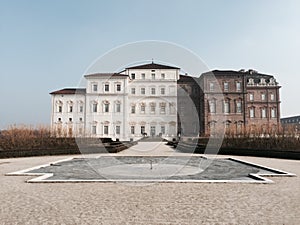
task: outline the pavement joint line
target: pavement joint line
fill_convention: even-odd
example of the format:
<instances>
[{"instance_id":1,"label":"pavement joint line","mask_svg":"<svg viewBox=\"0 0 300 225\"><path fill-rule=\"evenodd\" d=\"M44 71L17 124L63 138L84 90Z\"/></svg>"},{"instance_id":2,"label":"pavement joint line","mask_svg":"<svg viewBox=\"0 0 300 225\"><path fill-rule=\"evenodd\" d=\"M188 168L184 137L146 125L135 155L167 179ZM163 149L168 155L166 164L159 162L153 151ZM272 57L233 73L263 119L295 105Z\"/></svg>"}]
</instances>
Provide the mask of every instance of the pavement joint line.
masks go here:
<instances>
[{"instance_id":1,"label":"pavement joint line","mask_svg":"<svg viewBox=\"0 0 300 225\"><path fill-rule=\"evenodd\" d=\"M47 167L52 165L50 164L55 164L63 162L72 160L76 158L77 157L69 157L61 160L59 160L45 164L33 167L26 169L21 170L14 172L6 173L5 176L18 176L18 175L22 176L26 175L33 176L39 175L42 173L28 173L28 171L29 171L42 168L43 167Z\"/></svg>"},{"instance_id":2,"label":"pavement joint line","mask_svg":"<svg viewBox=\"0 0 300 225\"><path fill-rule=\"evenodd\" d=\"M234 158L231 158L231 157L227 159L234 161L248 165L249 165L264 169L264 170L268 170L272 172L279 173L277 174L258 174L261 176L277 176L275 177L280 176L278 177L282 176L285 176L290 177L297 176L296 174L288 172L282 170L276 169L269 167L254 163L243 160L238 159Z\"/></svg>"}]
</instances>

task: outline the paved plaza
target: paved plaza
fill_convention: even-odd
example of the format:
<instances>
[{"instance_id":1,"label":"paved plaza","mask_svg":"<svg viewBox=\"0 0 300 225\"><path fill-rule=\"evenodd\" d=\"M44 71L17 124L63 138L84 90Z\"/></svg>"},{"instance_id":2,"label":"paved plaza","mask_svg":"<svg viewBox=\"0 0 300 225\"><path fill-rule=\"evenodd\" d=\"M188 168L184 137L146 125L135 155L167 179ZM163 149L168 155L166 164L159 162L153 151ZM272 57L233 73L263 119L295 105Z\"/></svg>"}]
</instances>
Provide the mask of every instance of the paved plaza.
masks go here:
<instances>
[{"instance_id":1,"label":"paved plaza","mask_svg":"<svg viewBox=\"0 0 300 225\"><path fill-rule=\"evenodd\" d=\"M1 185L0 194L1 199L0 224L202 224L300 224L300 218L299 213L300 209L300 181L299 176L289 177L270 177L275 183L267 184L239 183L123 183L116 182L100 183L29 183L25 182L35 177L29 176L5 176L5 174L22 170L72 157L79 158L75 156L54 156L6 159L0 159L0 181ZM162 143L146 143L135 146L116 155L119 156L162 156L189 157L190 155L177 152ZM274 159L250 157L224 156L218 156L218 158L226 158L230 157L298 174L300 170L300 162L295 160ZM84 158L99 157L100 155L89 155Z\"/></svg>"}]
</instances>

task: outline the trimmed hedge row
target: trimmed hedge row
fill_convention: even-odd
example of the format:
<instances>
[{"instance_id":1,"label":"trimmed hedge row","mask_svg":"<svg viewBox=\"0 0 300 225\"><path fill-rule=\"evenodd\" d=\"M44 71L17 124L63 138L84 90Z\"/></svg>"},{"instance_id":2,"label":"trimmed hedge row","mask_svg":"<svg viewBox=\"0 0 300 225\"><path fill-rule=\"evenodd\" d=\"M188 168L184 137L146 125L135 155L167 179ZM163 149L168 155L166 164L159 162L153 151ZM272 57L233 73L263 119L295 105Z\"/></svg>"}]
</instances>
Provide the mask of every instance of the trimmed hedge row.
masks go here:
<instances>
[{"instance_id":1,"label":"trimmed hedge row","mask_svg":"<svg viewBox=\"0 0 300 225\"><path fill-rule=\"evenodd\" d=\"M293 140L286 139L264 138L256 138L252 139L246 138L241 139L225 138L217 154L228 155L253 156L262 157L280 158L291 159L300 159L300 153L299 140L293 138ZM190 141L170 142L167 144L174 146L177 150L182 152L204 154L209 154L209 152L216 152L214 146L210 146L210 149L206 149L209 138L202 139ZM213 139L211 143L214 143Z\"/></svg>"},{"instance_id":2,"label":"trimmed hedge row","mask_svg":"<svg viewBox=\"0 0 300 225\"><path fill-rule=\"evenodd\" d=\"M1 150L0 153L0 158L24 157L38 156L53 155L60 155L81 154L104 153L116 153L124 150L136 144L136 142L106 142L108 143L100 144L96 144L92 145L88 144L79 144L80 148L76 144L72 147L66 146L46 148L24 149L15 149Z\"/></svg>"}]
</instances>

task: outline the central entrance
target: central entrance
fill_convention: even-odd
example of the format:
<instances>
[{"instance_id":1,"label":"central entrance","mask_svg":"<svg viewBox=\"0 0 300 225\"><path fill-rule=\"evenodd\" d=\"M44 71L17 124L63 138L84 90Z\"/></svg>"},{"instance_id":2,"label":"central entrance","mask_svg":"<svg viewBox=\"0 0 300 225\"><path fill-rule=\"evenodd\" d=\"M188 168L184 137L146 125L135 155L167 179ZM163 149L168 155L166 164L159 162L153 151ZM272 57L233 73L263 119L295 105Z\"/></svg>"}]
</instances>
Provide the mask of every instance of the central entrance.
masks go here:
<instances>
[{"instance_id":1,"label":"central entrance","mask_svg":"<svg viewBox=\"0 0 300 225\"><path fill-rule=\"evenodd\" d=\"M151 126L150 129L150 134L151 136L155 136L156 132L156 127L155 126Z\"/></svg>"}]
</instances>

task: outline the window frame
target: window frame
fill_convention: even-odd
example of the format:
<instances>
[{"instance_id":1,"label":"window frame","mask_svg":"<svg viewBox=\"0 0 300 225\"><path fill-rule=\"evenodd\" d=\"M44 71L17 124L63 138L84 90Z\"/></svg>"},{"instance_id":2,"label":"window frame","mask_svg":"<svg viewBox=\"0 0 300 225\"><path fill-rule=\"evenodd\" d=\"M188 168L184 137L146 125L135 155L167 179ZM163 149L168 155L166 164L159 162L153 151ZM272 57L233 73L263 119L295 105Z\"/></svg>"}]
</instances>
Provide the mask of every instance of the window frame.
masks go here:
<instances>
[{"instance_id":1,"label":"window frame","mask_svg":"<svg viewBox=\"0 0 300 225\"><path fill-rule=\"evenodd\" d=\"M214 91L215 88L213 87L215 86L213 82L209 82L209 91Z\"/></svg>"},{"instance_id":2,"label":"window frame","mask_svg":"<svg viewBox=\"0 0 300 225\"><path fill-rule=\"evenodd\" d=\"M116 134L119 135L120 135L121 129L120 125L116 125Z\"/></svg>"},{"instance_id":3,"label":"window frame","mask_svg":"<svg viewBox=\"0 0 300 225\"><path fill-rule=\"evenodd\" d=\"M151 95L156 95L156 88L155 87L151 87Z\"/></svg>"},{"instance_id":4,"label":"window frame","mask_svg":"<svg viewBox=\"0 0 300 225\"><path fill-rule=\"evenodd\" d=\"M104 104L104 108L103 112L105 113L109 113L109 103L104 103L103 106Z\"/></svg>"},{"instance_id":5,"label":"window frame","mask_svg":"<svg viewBox=\"0 0 300 225\"><path fill-rule=\"evenodd\" d=\"M131 105L131 111L130 109L131 114L135 114L136 112L136 106L135 105Z\"/></svg>"},{"instance_id":6,"label":"window frame","mask_svg":"<svg viewBox=\"0 0 300 225\"><path fill-rule=\"evenodd\" d=\"M104 84L104 90L105 92L109 92L110 86L109 88L109 84Z\"/></svg>"},{"instance_id":7,"label":"window frame","mask_svg":"<svg viewBox=\"0 0 300 225\"><path fill-rule=\"evenodd\" d=\"M134 95L136 94L136 89L137 88L133 87L131 89L131 94Z\"/></svg>"},{"instance_id":8,"label":"window frame","mask_svg":"<svg viewBox=\"0 0 300 225\"><path fill-rule=\"evenodd\" d=\"M116 84L116 90L117 92L121 92L121 84Z\"/></svg>"},{"instance_id":9,"label":"window frame","mask_svg":"<svg viewBox=\"0 0 300 225\"><path fill-rule=\"evenodd\" d=\"M98 92L98 84L97 83L93 83L92 86L92 92Z\"/></svg>"},{"instance_id":10,"label":"window frame","mask_svg":"<svg viewBox=\"0 0 300 225\"><path fill-rule=\"evenodd\" d=\"M249 108L249 118L255 118L255 109L256 108L253 107Z\"/></svg>"},{"instance_id":11,"label":"window frame","mask_svg":"<svg viewBox=\"0 0 300 225\"><path fill-rule=\"evenodd\" d=\"M238 81L236 83L236 91L239 91L237 92L241 91L241 83L242 82Z\"/></svg>"},{"instance_id":12,"label":"window frame","mask_svg":"<svg viewBox=\"0 0 300 225\"><path fill-rule=\"evenodd\" d=\"M109 133L109 126L108 125L104 125L103 128L103 133L104 135L108 135Z\"/></svg>"},{"instance_id":13,"label":"window frame","mask_svg":"<svg viewBox=\"0 0 300 225\"><path fill-rule=\"evenodd\" d=\"M98 103L92 103L92 111L93 113L97 113L98 111Z\"/></svg>"},{"instance_id":14,"label":"window frame","mask_svg":"<svg viewBox=\"0 0 300 225\"><path fill-rule=\"evenodd\" d=\"M130 132L133 136L135 133L135 126L131 126L130 128Z\"/></svg>"},{"instance_id":15,"label":"window frame","mask_svg":"<svg viewBox=\"0 0 300 225\"><path fill-rule=\"evenodd\" d=\"M253 93L249 93L249 101L254 101L254 94Z\"/></svg>"},{"instance_id":16,"label":"window frame","mask_svg":"<svg viewBox=\"0 0 300 225\"><path fill-rule=\"evenodd\" d=\"M228 92L229 90L229 82L225 81L223 84L223 88L224 92Z\"/></svg>"}]
</instances>

